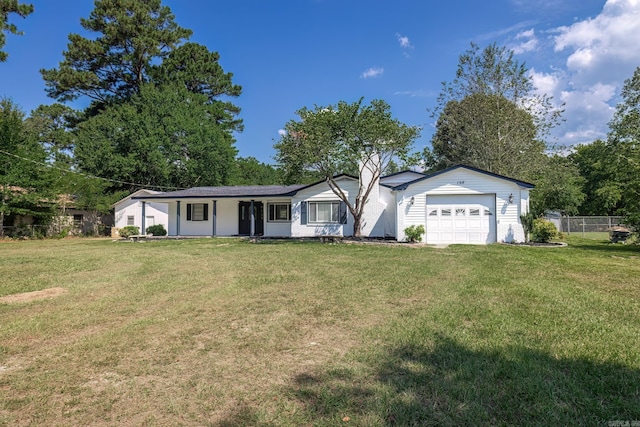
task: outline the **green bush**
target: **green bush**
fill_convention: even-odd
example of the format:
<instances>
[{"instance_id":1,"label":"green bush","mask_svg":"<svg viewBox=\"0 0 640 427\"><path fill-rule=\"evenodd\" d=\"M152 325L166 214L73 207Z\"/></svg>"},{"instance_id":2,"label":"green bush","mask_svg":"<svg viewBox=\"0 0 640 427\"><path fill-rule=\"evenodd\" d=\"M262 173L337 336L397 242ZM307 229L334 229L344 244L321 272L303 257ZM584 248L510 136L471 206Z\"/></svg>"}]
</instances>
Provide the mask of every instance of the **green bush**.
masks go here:
<instances>
[{"instance_id":1,"label":"green bush","mask_svg":"<svg viewBox=\"0 0 640 427\"><path fill-rule=\"evenodd\" d=\"M546 243L559 234L555 225L549 221L539 218L538 218L533 221L533 224L531 234L532 241L539 243Z\"/></svg>"},{"instance_id":2,"label":"green bush","mask_svg":"<svg viewBox=\"0 0 640 427\"><path fill-rule=\"evenodd\" d=\"M528 213L520 215L521 224L522 224L524 230L525 236L525 242L528 242L533 228L533 223L536 217L535 216L532 212L528 212Z\"/></svg>"},{"instance_id":3,"label":"green bush","mask_svg":"<svg viewBox=\"0 0 640 427\"><path fill-rule=\"evenodd\" d=\"M69 236L70 232L70 227L66 227L55 233L50 237L52 237L58 239L63 239Z\"/></svg>"},{"instance_id":4,"label":"green bush","mask_svg":"<svg viewBox=\"0 0 640 427\"><path fill-rule=\"evenodd\" d=\"M162 224L156 224L158 225L153 225L146 228L146 232L147 234L151 234L154 236L164 236L168 235L166 230Z\"/></svg>"},{"instance_id":5,"label":"green bush","mask_svg":"<svg viewBox=\"0 0 640 427\"><path fill-rule=\"evenodd\" d=\"M425 229L423 225L412 225L412 226L405 228L404 231L406 238L406 240L412 243L422 241L422 237L425 233Z\"/></svg>"},{"instance_id":6,"label":"green bush","mask_svg":"<svg viewBox=\"0 0 640 427\"><path fill-rule=\"evenodd\" d=\"M120 237L124 238L128 238L133 235L138 235L140 230L138 226L126 226L119 230Z\"/></svg>"}]
</instances>

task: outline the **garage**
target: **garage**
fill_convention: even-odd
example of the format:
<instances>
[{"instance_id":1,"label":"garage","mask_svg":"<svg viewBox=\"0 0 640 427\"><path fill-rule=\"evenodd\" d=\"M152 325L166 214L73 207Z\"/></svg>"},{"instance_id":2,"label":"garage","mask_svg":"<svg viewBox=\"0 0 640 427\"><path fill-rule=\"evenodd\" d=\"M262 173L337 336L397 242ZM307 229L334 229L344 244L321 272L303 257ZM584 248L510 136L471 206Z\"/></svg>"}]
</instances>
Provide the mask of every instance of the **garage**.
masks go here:
<instances>
[{"instance_id":1,"label":"garage","mask_svg":"<svg viewBox=\"0 0 640 427\"><path fill-rule=\"evenodd\" d=\"M430 244L456 243L465 244L483 244L496 242L496 194L475 194L473 195L426 195L426 242Z\"/></svg>"}]
</instances>

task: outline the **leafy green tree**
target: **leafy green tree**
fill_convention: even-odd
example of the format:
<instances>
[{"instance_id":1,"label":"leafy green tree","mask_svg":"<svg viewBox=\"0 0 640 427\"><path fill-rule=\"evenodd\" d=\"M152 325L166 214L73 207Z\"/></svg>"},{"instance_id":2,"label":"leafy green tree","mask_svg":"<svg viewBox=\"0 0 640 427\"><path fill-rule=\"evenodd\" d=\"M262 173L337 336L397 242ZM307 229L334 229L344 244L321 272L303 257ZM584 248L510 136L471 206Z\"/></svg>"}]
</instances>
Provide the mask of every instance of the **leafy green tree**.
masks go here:
<instances>
[{"instance_id":1,"label":"leafy green tree","mask_svg":"<svg viewBox=\"0 0 640 427\"><path fill-rule=\"evenodd\" d=\"M141 185L152 187L183 187L195 185L215 185L229 182L234 166L235 149L232 132L242 130L242 121L236 117L240 110L228 100L241 94L241 87L232 82L232 74L224 72L219 63L219 54L195 43L181 44L190 37L191 31L177 25L170 9L157 0L97 0L89 18L80 20L84 29L97 35L91 39L75 34L69 36L69 44L63 60L57 69L41 70L49 96L63 102L86 96L93 101L82 115L75 115L57 104L35 111L33 119L33 127L47 147L59 157L73 148L75 165L81 171L114 181L105 189L109 193L135 190ZM68 139L70 127L76 129Z\"/></svg>"},{"instance_id":2,"label":"leafy green tree","mask_svg":"<svg viewBox=\"0 0 640 427\"><path fill-rule=\"evenodd\" d=\"M272 165L260 162L255 157L238 157L235 162L235 170L231 180L231 185L274 185L282 183L282 175L279 169L278 169Z\"/></svg>"},{"instance_id":3,"label":"leafy green tree","mask_svg":"<svg viewBox=\"0 0 640 427\"><path fill-rule=\"evenodd\" d=\"M9 23L9 14L14 13L23 18L24 18L33 12L33 6L29 4L22 4L17 1L19 0L0 0L0 49L3 48L6 43L6 39L5 32L17 35L22 35L22 32L18 30L15 24ZM8 55L5 51L0 50L0 62L6 61Z\"/></svg>"},{"instance_id":4,"label":"leafy green tree","mask_svg":"<svg viewBox=\"0 0 640 427\"><path fill-rule=\"evenodd\" d=\"M388 175L396 173L401 171L402 169L398 164L397 162L392 159L393 160L390 160L385 169L382 173L382 175Z\"/></svg>"},{"instance_id":5,"label":"leafy green tree","mask_svg":"<svg viewBox=\"0 0 640 427\"><path fill-rule=\"evenodd\" d=\"M110 182L102 179L82 174L72 174L69 182L68 191L62 194L71 194L73 198L73 206L78 209L84 210L93 213L96 217L110 212L113 204L130 193L124 191L113 193L107 192ZM98 230L93 230L97 233Z\"/></svg>"},{"instance_id":6,"label":"leafy green tree","mask_svg":"<svg viewBox=\"0 0 640 427\"><path fill-rule=\"evenodd\" d=\"M440 168L448 167L460 163L480 168L495 173L513 177L530 178L533 171L539 169L544 160L545 145L536 138L536 130L533 118L527 111L520 109L517 105L500 95L479 93L475 93L464 97L461 101L453 100L449 101L437 121L436 131L432 140L433 152Z\"/></svg>"},{"instance_id":7,"label":"leafy green tree","mask_svg":"<svg viewBox=\"0 0 640 427\"><path fill-rule=\"evenodd\" d=\"M619 165L619 159L617 159L612 146L601 140L597 140L590 144L578 145L569 157L576 166L583 180L582 189L586 196L579 209L579 213L583 215L617 215L622 206L623 187L624 183L619 181L618 173Z\"/></svg>"},{"instance_id":8,"label":"leafy green tree","mask_svg":"<svg viewBox=\"0 0 640 427\"><path fill-rule=\"evenodd\" d=\"M241 110L229 101L221 101L221 97L237 97L241 94L242 88L232 82L233 73L225 73L219 63L220 54L208 50L205 46L193 43L186 43L170 52L160 65L153 67L150 74L153 81L158 85L177 84L182 85L190 92L206 95L211 106L210 111L214 120L231 130L242 131L242 121L236 118Z\"/></svg>"},{"instance_id":9,"label":"leafy green tree","mask_svg":"<svg viewBox=\"0 0 640 427\"><path fill-rule=\"evenodd\" d=\"M37 139L47 152L49 162L59 167L70 167L72 163L72 156L74 145L74 141L72 131L75 124L79 122L80 118L80 113L70 107L57 103L50 105L41 105L34 110L25 122L28 130L34 133Z\"/></svg>"},{"instance_id":10,"label":"leafy green tree","mask_svg":"<svg viewBox=\"0 0 640 427\"><path fill-rule=\"evenodd\" d=\"M391 160L408 156L411 147L420 132L417 128L408 126L393 118L388 104L381 100L373 100L370 105L362 105L362 100L351 104L343 102L325 107L317 106L312 110L305 108L298 110L299 121L291 120L285 126L285 133L274 146L277 151L276 158L286 175L290 170L297 174L302 170L311 170L323 178L332 190L347 206L354 220L354 237L361 237L362 217L370 194L376 182ZM334 178L337 174L356 170L359 176L368 175L372 178L369 182L362 180L354 200L350 201L338 182Z\"/></svg>"},{"instance_id":11,"label":"leafy green tree","mask_svg":"<svg viewBox=\"0 0 640 427\"><path fill-rule=\"evenodd\" d=\"M615 181L620 184L621 203L626 223L640 230L640 67L638 67L631 78L626 80L621 92L622 100L617 106L616 111L610 125L610 133L608 137L608 143L613 153L613 161L615 165Z\"/></svg>"},{"instance_id":12,"label":"leafy green tree","mask_svg":"<svg viewBox=\"0 0 640 427\"><path fill-rule=\"evenodd\" d=\"M461 162L497 173L525 179L544 161L543 153L547 147L543 141L550 129L558 123L561 111L553 107L550 96L536 94L533 84L525 66L513 58L513 52L494 43L482 50L472 42L471 48L460 56L455 78L450 82L444 82L436 108L432 110L432 117L438 117L435 134L432 139L433 151L422 154L428 167L444 168Z\"/></svg>"},{"instance_id":13,"label":"leafy green tree","mask_svg":"<svg viewBox=\"0 0 640 427\"><path fill-rule=\"evenodd\" d=\"M184 87L172 86L158 87L152 84L145 84L129 101L107 107L101 114L90 118L78 125L75 155L80 170L99 177L108 177L115 181L106 189L110 192L123 191L135 191L141 186L152 188L161 186L179 188L228 184L232 174L236 152L231 134L211 119L207 96L188 92Z\"/></svg>"},{"instance_id":14,"label":"leafy green tree","mask_svg":"<svg viewBox=\"0 0 640 427\"><path fill-rule=\"evenodd\" d=\"M173 49L190 36L192 32L179 26L174 20L174 16L168 6L162 6L160 0L96 0L94 9L88 19L81 19L81 25L86 31L97 34L96 39L89 39L77 34L70 34L68 48L63 54L64 58L57 69L41 70L49 96L63 102L85 96L101 104L114 99L118 100L127 98L138 91L143 84L149 80L149 73L152 63L162 61Z\"/></svg>"},{"instance_id":15,"label":"leafy green tree","mask_svg":"<svg viewBox=\"0 0 640 427\"><path fill-rule=\"evenodd\" d=\"M77 171L73 152L75 145L74 127L82 118L81 113L67 106L58 103L50 105L42 105L35 109L25 123L26 128L47 152L47 163L52 166L50 173L52 177L52 190L58 195L57 199L60 211L64 213L67 207L72 206L98 215L106 213L111 209L111 204L119 199L112 200L109 194L104 194L104 190L108 187L107 182L94 177L87 176Z\"/></svg>"},{"instance_id":16,"label":"leafy green tree","mask_svg":"<svg viewBox=\"0 0 640 427\"><path fill-rule=\"evenodd\" d=\"M574 215L578 213L579 208L585 200L585 195L582 191L584 180L576 166L568 158L557 155L552 155L546 159L544 166L536 172L534 179L536 186L531 192L531 211L538 216L543 214L547 211L557 211L567 215Z\"/></svg>"},{"instance_id":17,"label":"leafy green tree","mask_svg":"<svg viewBox=\"0 0 640 427\"><path fill-rule=\"evenodd\" d=\"M3 233L3 227L7 218L11 218L17 215L31 215L40 221L50 217L55 206L54 195L51 191L51 181L50 170L44 164L46 160L46 153L26 129L24 125L24 113L11 100L4 98L0 100L0 233Z\"/></svg>"}]
</instances>

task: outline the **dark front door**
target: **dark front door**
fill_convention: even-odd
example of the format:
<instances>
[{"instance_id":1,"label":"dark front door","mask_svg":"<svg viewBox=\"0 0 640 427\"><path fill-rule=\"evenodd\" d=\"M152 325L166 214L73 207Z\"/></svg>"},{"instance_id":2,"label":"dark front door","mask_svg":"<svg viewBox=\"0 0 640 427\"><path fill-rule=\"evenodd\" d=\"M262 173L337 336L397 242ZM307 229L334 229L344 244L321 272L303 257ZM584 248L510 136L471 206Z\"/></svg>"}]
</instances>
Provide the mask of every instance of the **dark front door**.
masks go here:
<instances>
[{"instance_id":1,"label":"dark front door","mask_svg":"<svg viewBox=\"0 0 640 427\"><path fill-rule=\"evenodd\" d=\"M251 211L252 202L239 202L239 235L251 235L251 222L252 218ZM263 235L264 229L264 210L262 202L253 202L254 212L254 235Z\"/></svg>"}]
</instances>

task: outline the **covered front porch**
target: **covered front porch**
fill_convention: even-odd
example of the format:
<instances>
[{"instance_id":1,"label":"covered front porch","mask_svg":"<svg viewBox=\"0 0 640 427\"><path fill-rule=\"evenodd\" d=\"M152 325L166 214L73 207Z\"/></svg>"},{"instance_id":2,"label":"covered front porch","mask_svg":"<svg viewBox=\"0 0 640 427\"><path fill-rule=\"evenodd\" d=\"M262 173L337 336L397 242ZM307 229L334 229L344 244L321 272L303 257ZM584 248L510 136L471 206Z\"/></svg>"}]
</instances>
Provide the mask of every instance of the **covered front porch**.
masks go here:
<instances>
[{"instance_id":1,"label":"covered front porch","mask_svg":"<svg viewBox=\"0 0 640 427\"><path fill-rule=\"evenodd\" d=\"M152 200L156 203L160 202L168 204L168 236L248 236L287 237L291 236L291 198L224 198L216 199L194 198L175 200ZM145 215L143 213L143 222L141 231L146 229L144 222ZM142 199L142 206L143 212L147 201Z\"/></svg>"}]
</instances>

